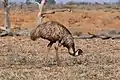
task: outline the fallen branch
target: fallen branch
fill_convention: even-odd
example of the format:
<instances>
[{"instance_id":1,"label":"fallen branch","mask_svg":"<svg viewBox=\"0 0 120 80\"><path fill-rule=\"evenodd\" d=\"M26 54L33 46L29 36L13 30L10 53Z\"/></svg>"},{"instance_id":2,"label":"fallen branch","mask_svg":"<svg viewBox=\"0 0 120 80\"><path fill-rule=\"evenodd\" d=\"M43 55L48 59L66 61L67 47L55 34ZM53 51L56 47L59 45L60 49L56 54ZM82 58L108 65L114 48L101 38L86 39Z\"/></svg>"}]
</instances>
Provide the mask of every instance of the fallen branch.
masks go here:
<instances>
[{"instance_id":1,"label":"fallen branch","mask_svg":"<svg viewBox=\"0 0 120 80\"><path fill-rule=\"evenodd\" d=\"M58 10L46 11L48 12L44 12L40 15L52 14L55 14L57 12L71 12L71 10L69 9L56 9Z\"/></svg>"}]
</instances>

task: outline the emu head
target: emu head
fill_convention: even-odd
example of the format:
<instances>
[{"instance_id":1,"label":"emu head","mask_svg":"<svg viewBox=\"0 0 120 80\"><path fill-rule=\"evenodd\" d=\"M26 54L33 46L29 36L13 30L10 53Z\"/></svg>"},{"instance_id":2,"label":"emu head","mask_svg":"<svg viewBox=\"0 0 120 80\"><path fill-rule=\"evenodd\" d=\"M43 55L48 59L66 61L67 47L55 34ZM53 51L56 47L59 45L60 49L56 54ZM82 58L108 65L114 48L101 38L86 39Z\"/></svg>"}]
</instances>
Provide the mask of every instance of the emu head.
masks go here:
<instances>
[{"instance_id":1,"label":"emu head","mask_svg":"<svg viewBox=\"0 0 120 80\"><path fill-rule=\"evenodd\" d=\"M75 51L71 48L69 51L69 54L75 57L80 56L78 55L82 55L83 51L80 49L79 49Z\"/></svg>"},{"instance_id":2,"label":"emu head","mask_svg":"<svg viewBox=\"0 0 120 80\"><path fill-rule=\"evenodd\" d=\"M75 57L80 56L78 55L82 55L83 51L80 49L79 49L75 51L75 47L73 42L73 45L68 48L68 50L69 54Z\"/></svg>"},{"instance_id":3,"label":"emu head","mask_svg":"<svg viewBox=\"0 0 120 80\"><path fill-rule=\"evenodd\" d=\"M78 49L74 54L73 56L77 56L82 55L83 51L80 49Z\"/></svg>"}]
</instances>

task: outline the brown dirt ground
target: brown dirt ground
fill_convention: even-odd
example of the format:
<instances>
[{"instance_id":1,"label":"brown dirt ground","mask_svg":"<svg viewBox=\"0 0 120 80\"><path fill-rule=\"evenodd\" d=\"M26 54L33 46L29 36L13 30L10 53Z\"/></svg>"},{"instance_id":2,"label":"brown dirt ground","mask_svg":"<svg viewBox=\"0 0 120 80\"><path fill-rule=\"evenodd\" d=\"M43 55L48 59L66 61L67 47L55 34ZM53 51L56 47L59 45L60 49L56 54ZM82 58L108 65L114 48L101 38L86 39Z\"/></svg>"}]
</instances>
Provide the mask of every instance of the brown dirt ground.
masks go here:
<instances>
[{"instance_id":1,"label":"brown dirt ground","mask_svg":"<svg viewBox=\"0 0 120 80\"><path fill-rule=\"evenodd\" d=\"M77 50L79 48L80 48L84 51L83 55L82 55L78 57L73 57L68 54L66 49L62 47L60 51L59 49L59 54L61 62L61 66L57 67L56 64L55 51L53 46L48 54L49 55L47 59L46 58L47 49L46 46L48 43L48 41L41 39L39 39L36 41L35 42L29 39L29 37L3 37L5 38L0 38L0 80L119 80L120 78L120 52L120 41L118 40L113 40L89 39L87 40L86 38L85 40L81 39L76 39L75 42Z\"/></svg>"}]
</instances>

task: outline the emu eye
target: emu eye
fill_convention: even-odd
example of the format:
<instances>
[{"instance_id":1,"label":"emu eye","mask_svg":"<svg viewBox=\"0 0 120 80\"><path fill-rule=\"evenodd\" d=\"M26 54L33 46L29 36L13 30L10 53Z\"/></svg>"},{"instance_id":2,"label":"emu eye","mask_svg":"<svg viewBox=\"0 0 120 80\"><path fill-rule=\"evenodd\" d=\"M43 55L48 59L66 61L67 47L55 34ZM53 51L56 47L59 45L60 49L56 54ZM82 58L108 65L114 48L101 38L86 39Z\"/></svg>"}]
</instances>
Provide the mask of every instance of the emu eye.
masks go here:
<instances>
[{"instance_id":1,"label":"emu eye","mask_svg":"<svg viewBox=\"0 0 120 80\"><path fill-rule=\"evenodd\" d=\"M80 54L84 52L80 49L77 49L80 51L77 53L81 53Z\"/></svg>"}]
</instances>

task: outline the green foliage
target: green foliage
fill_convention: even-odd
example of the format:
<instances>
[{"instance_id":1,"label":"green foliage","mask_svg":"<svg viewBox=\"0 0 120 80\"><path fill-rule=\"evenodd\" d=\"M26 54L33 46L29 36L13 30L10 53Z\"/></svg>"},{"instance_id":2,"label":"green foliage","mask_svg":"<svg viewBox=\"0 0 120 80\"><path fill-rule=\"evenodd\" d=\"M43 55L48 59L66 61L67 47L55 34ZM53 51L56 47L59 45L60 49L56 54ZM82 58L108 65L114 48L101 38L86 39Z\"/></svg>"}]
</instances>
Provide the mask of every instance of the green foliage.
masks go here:
<instances>
[{"instance_id":1,"label":"green foliage","mask_svg":"<svg viewBox=\"0 0 120 80\"><path fill-rule=\"evenodd\" d=\"M31 2L29 1L35 1L40 3L42 0L26 0L26 4L30 4ZM47 4L56 4L56 1L54 0L47 0Z\"/></svg>"},{"instance_id":2,"label":"green foliage","mask_svg":"<svg viewBox=\"0 0 120 80\"><path fill-rule=\"evenodd\" d=\"M47 0L47 4L56 4L56 1L54 0Z\"/></svg>"},{"instance_id":3,"label":"green foliage","mask_svg":"<svg viewBox=\"0 0 120 80\"><path fill-rule=\"evenodd\" d=\"M40 3L42 1L40 0L35 0L35 1Z\"/></svg>"},{"instance_id":4,"label":"green foliage","mask_svg":"<svg viewBox=\"0 0 120 80\"><path fill-rule=\"evenodd\" d=\"M30 3L31 0L26 0L26 4L31 4L31 1Z\"/></svg>"}]
</instances>

